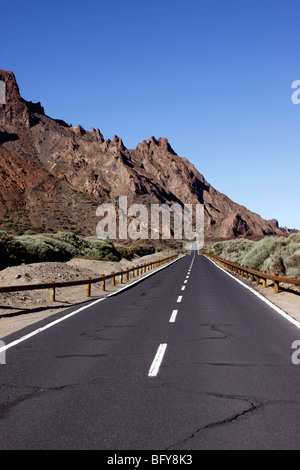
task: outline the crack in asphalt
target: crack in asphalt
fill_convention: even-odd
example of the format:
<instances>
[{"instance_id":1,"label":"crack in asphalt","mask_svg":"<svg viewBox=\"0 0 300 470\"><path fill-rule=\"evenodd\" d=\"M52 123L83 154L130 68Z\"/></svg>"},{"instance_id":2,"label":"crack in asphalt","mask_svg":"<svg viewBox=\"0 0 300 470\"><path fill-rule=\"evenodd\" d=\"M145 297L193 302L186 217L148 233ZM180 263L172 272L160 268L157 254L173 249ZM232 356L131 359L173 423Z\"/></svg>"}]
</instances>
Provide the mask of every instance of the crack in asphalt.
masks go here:
<instances>
[{"instance_id":1,"label":"crack in asphalt","mask_svg":"<svg viewBox=\"0 0 300 470\"><path fill-rule=\"evenodd\" d=\"M241 417L245 415L253 412L265 405L263 402L259 402L255 403L255 399L252 401L250 401L250 406L244 410L228 417L208 424L199 428L192 432L189 436L182 440L168 447L164 450L169 450L173 449L178 446L184 444L195 437L200 433L205 430L215 428L213 427L223 426L232 423ZM217 394L212 394L208 393L206 394L224 397L232 399L246 400L249 401L249 399L242 397L232 396Z\"/></svg>"},{"instance_id":2,"label":"crack in asphalt","mask_svg":"<svg viewBox=\"0 0 300 470\"><path fill-rule=\"evenodd\" d=\"M53 356L57 359L72 358L82 358L80 357L92 358L107 357L107 354L64 354L66 355L61 355Z\"/></svg>"},{"instance_id":3,"label":"crack in asphalt","mask_svg":"<svg viewBox=\"0 0 300 470\"><path fill-rule=\"evenodd\" d=\"M2 419L7 412L12 408L18 404L34 395L34 393L31 393L11 401L8 397L8 399L6 402L0 403L0 419Z\"/></svg>"},{"instance_id":4,"label":"crack in asphalt","mask_svg":"<svg viewBox=\"0 0 300 470\"><path fill-rule=\"evenodd\" d=\"M213 396L218 398L245 401L249 403L249 406L245 409L230 416L226 418L215 421L207 424L193 431L190 435L174 444L169 446L164 450L169 450L173 449L177 446L184 444L195 437L203 431L216 427L230 424L234 422L238 419L243 416L251 413L265 406L281 403L287 404L294 403L296 402L293 400L272 400L264 399L266 400L259 399L255 397L248 397L240 395L232 395L213 392L197 392L193 390L189 390L190 393L199 393L203 395ZM175 385L173 388L178 389ZM182 392L183 390L181 387L180 389Z\"/></svg>"},{"instance_id":5,"label":"crack in asphalt","mask_svg":"<svg viewBox=\"0 0 300 470\"><path fill-rule=\"evenodd\" d=\"M31 391L26 394L12 400L8 392L7 399L0 404L0 419L3 419L7 413L14 407L26 400L34 396L40 395L44 392L58 391L72 387L80 385L78 384L70 384L62 385L54 387L40 387L26 386L14 384L10 384L9 386L5 385L4 387L0 387L0 390L6 388L12 390L20 390L24 392L27 390Z\"/></svg>"}]
</instances>

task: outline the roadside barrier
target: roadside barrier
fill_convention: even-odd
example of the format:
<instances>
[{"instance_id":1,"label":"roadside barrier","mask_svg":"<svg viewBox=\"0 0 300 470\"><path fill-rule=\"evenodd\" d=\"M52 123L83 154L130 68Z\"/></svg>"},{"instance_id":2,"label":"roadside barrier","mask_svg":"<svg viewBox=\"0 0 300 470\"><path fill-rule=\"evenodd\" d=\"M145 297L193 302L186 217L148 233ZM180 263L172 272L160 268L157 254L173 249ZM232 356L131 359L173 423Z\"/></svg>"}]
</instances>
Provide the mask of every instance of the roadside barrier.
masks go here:
<instances>
[{"instance_id":1,"label":"roadside barrier","mask_svg":"<svg viewBox=\"0 0 300 470\"><path fill-rule=\"evenodd\" d=\"M274 292L277 293L279 292L279 283L283 283L292 284L300 286L300 279L290 278L272 275L267 274L266 271L262 272L259 271L240 264L234 263L214 255L207 253L201 253L204 255L209 257L214 260L218 262L224 267L236 273L242 277L244 277L254 283L254 280L258 286L262 282L263 287L266 288L267 286L267 280L273 281L274 288Z\"/></svg>"},{"instance_id":2,"label":"roadside barrier","mask_svg":"<svg viewBox=\"0 0 300 470\"><path fill-rule=\"evenodd\" d=\"M123 283L124 275L126 280L130 280L130 273L133 278L138 276L143 273L159 267L177 258L177 254L165 258L140 265L133 266L129 269L111 273L107 275L101 274L100 277L94 278L90 278L88 277L84 280L57 282L52 280L48 283L22 285L8 286L0 286L0 293L14 292L46 289L50 289L50 301L55 301L56 288L70 287L75 286L86 285L86 296L91 297L91 284L100 283L100 287L102 291L106 291L106 285L105 281L111 279L112 286L116 286L116 280L119 276L119 283Z\"/></svg>"}]
</instances>

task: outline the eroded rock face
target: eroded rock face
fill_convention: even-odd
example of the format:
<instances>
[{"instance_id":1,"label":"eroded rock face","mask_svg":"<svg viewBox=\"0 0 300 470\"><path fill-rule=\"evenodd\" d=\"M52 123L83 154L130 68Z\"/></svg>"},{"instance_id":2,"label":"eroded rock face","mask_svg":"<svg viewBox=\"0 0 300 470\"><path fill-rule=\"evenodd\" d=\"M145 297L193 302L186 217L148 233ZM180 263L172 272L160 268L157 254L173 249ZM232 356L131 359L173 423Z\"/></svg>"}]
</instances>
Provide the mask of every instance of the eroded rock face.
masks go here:
<instances>
[{"instance_id":1,"label":"eroded rock face","mask_svg":"<svg viewBox=\"0 0 300 470\"><path fill-rule=\"evenodd\" d=\"M96 208L92 201L88 201L82 195L77 193L70 184L57 178L40 165L21 156L0 149L0 205L1 223L6 222L6 226L14 232L24 231L35 228L42 232L47 228L54 231L67 230L78 230L83 233L94 235L93 227L97 221L95 214Z\"/></svg>"},{"instance_id":2,"label":"eroded rock face","mask_svg":"<svg viewBox=\"0 0 300 470\"><path fill-rule=\"evenodd\" d=\"M112 141L104 138L99 129L84 130L79 124L76 128L62 121L48 117L40 103L34 104L26 101L20 95L19 88L13 73L0 70L0 79L6 83L6 105L0 105L0 173L0 211L10 213L20 209L30 210L32 224L35 224L34 212L38 212L45 226L55 229L60 223L48 205L38 203L42 192L55 200L57 215L62 208L71 226L83 228L86 233L95 233L95 207L100 203L117 200L120 195L127 195L129 203L137 202L147 204L156 203L205 204L205 229L206 237L217 238L226 238L240 236L258 236L282 233L274 221L267 221L232 201L225 195L214 189L188 160L177 155L166 138L157 138L153 137L138 144L135 149L127 149L120 137L114 136ZM87 212L82 225L83 219L79 207ZM42 184L42 189L39 193L37 187Z\"/></svg>"},{"instance_id":3,"label":"eroded rock face","mask_svg":"<svg viewBox=\"0 0 300 470\"><path fill-rule=\"evenodd\" d=\"M35 123L34 114L44 114L44 110L40 103L34 103L28 102L20 97L19 88L14 75L13 72L0 70L0 80L5 83L5 104L0 105L0 121L3 126L11 125L12 127L17 126L24 126L28 128Z\"/></svg>"}]
</instances>

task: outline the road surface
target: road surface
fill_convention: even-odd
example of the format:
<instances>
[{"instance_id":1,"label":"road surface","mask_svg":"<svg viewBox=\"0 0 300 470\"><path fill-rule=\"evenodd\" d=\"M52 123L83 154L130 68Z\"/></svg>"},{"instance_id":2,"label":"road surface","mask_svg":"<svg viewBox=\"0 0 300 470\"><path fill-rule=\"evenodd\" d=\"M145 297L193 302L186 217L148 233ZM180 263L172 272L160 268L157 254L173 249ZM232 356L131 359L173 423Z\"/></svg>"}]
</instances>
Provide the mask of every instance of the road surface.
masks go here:
<instances>
[{"instance_id":1,"label":"road surface","mask_svg":"<svg viewBox=\"0 0 300 470\"><path fill-rule=\"evenodd\" d=\"M300 338L300 330L268 305L205 257L191 254L150 275L132 287L102 301L92 302L89 307L66 318L66 314L79 310L75 308L54 317L61 320L47 329L42 328L47 322L40 322L41 331L18 343L20 338L37 329L36 325L4 339L6 346L6 364L0 364L0 449L69 449L189 451L199 449L298 449L300 445L299 423L300 419L300 366L292 362L292 343Z\"/></svg>"}]
</instances>

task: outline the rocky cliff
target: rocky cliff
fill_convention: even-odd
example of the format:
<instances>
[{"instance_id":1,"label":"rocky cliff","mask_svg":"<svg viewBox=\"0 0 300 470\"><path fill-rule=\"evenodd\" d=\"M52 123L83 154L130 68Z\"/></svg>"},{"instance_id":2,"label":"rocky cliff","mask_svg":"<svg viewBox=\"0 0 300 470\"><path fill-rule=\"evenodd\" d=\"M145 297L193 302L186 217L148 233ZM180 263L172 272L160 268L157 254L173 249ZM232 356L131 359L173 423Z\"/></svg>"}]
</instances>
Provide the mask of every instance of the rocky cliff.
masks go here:
<instances>
[{"instance_id":1,"label":"rocky cliff","mask_svg":"<svg viewBox=\"0 0 300 470\"><path fill-rule=\"evenodd\" d=\"M43 230L76 229L83 234L95 234L97 220L95 214L97 205L104 202L115 201L119 195L126 195L129 202L154 203L204 204L205 212L205 238L227 238L241 236L259 236L283 233L274 220L268 221L231 200L225 195L214 189L188 160L177 155L166 138L157 138L153 137L138 144L135 149L126 149L120 137L114 136L113 140L105 139L98 129L85 130L79 125L75 127L62 121L48 117L40 103L32 103L25 100L20 96L19 88L13 73L0 70L0 79L6 83L6 103L0 106L0 199L1 227L5 228L9 219L11 231L19 231L31 229Z\"/></svg>"}]
</instances>

